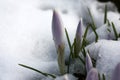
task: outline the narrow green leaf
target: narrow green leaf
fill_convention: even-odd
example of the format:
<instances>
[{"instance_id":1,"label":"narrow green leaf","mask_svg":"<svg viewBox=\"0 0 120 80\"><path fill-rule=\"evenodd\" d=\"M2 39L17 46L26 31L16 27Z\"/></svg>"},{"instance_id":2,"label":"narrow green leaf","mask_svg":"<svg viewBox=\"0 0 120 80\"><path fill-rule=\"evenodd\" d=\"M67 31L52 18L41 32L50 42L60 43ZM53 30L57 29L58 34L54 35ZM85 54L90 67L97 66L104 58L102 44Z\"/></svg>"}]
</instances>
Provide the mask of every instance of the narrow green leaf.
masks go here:
<instances>
[{"instance_id":1,"label":"narrow green leaf","mask_svg":"<svg viewBox=\"0 0 120 80\"><path fill-rule=\"evenodd\" d=\"M76 44L73 43L71 48L70 53L72 57L73 59L74 57L74 51L73 53L74 45Z\"/></svg>"},{"instance_id":2,"label":"narrow green leaf","mask_svg":"<svg viewBox=\"0 0 120 80\"><path fill-rule=\"evenodd\" d=\"M70 40L67 29L65 27L65 31L67 39L67 40L69 47L70 51L70 55L74 56L73 55L73 46L71 44Z\"/></svg>"},{"instance_id":3,"label":"narrow green leaf","mask_svg":"<svg viewBox=\"0 0 120 80\"><path fill-rule=\"evenodd\" d=\"M119 32L118 37L120 37L120 33Z\"/></svg>"},{"instance_id":4,"label":"narrow green leaf","mask_svg":"<svg viewBox=\"0 0 120 80\"><path fill-rule=\"evenodd\" d=\"M78 58L79 58L81 62L85 65L85 61L79 56Z\"/></svg>"},{"instance_id":5,"label":"narrow green leaf","mask_svg":"<svg viewBox=\"0 0 120 80\"><path fill-rule=\"evenodd\" d=\"M77 58L78 57L76 49L77 49L76 41L76 37L74 40L74 58Z\"/></svg>"},{"instance_id":6,"label":"narrow green leaf","mask_svg":"<svg viewBox=\"0 0 120 80\"><path fill-rule=\"evenodd\" d=\"M86 58L86 54L85 47L82 48L83 53L82 51L84 58Z\"/></svg>"},{"instance_id":7,"label":"narrow green leaf","mask_svg":"<svg viewBox=\"0 0 120 80\"><path fill-rule=\"evenodd\" d=\"M99 80L101 80L100 73L98 73Z\"/></svg>"},{"instance_id":8,"label":"narrow green leaf","mask_svg":"<svg viewBox=\"0 0 120 80\"><path fill-rule=\"evenodd\" d=\"M70 51L69 59L67 67L67 73L69 73L69 68L71 60L71 56L73 59L72 53Z\"/></svg>"},{"instance_id":9,"label":"narrow green leaf","mask_svg":"<svg viewBox=\"0 0 120 80\"><path fill-rule=\"evenodd\" d=\"M92 29L96 37L95 40L95 42L97 42L99 37L98 36L98 35L92 24L90 24L90 26Z\"/></svg>"},{"instance_id":10,"label":"narrow green leaf","mask_svg":"<svg viewBox=\"0 0 120 80\"><path fill-rule=\"evenodd\" d=\"M109 32L111 32L111 30L109 29L106 30Z\"/></svg>"},{"instance_id":11,"label":"narrow green leaf","mask_svg":"<svg viewBox=\"0 0 120 80\"><path fill-rule=\"evenodd\" d=\"M115 38L116 41L118 39L118 35L117 31L113 22L112 23L112 27L114 32Z\"/></svg>"},{"instance_id":12,"label":"narrow green leaf","mask_svg":"<svg viewBox=\"0 0 120 80\"><path fill-rule=\"evenodd\" d=\"M80 51L85 45L86 47L87 43L86 39L89 28L89 27L88 25L83 36L82 45Z\"/></svg>"},{"instance_id":13,"label":"narrow green leaf","mask_svg":"<svg viewBox=\"0 0 120 80\"><path fill-rule=\"evenodd\" d=\"M69 73L70 60L71 56L73 59L73 49L74 43L72 46L70 40L67 29L65 27L66 38L67 36L67 41L69 46L70 52L68 64L67 69L67 73Z\"/></svg>"},{"instance_id":14,"label":"narrow green leaf","mask_svg":"<svg viewBox=\"0 0 120 80\"><path fill-rule=\"evenodd\" d=\"M65 31L68 43L70 49L70 51L72 47L71 44L70 40L67 29L65 27Z\"/></svg>"},{"instance_id":15,"label":"narrow green leaf","mask_svg":"<svg viewBox=\"0 0 120 80\"><path fill-rule=\"evenodd\" d=\"M111 25L109 20L107 18L107 23L109 28Z\"/></svg>"},{"instance_id":16,"label":"narrow green leaf","mask_svg":"<svg viewBox=\"0 0 120 80\"><path fill-rule=\"evenodd\" d=\"M104 73L103 76L102 74L103 80L106 80Z\"/></svg>"},{"instance_id":17,"label":"narrow green leaf","mask_svg":"<svg viewBox=\"0 0 120 80\"><path fill-rule=\"evenodd\" d=\"M87 37L88 29L89 31L89 27L88 25L83 36L83 40L84 39Z\"/></svg>"},{"instance_id":18,"label":"narrow green leaf","mask_svg":"<svg viewBox=\"0 0 120 80\"><path fill-rule=\"evenodd\" d=\"M19 65L26 68L30 69L43 75L47 77L47 76L51 76L52 78L56 78L56 76L52 74L45 73L36 69L29 66L28 66L21 64L17 64Z\"/></svg>"},{"instance_id":19,"label":"narrow green leaf","mask_svg":"<svg viewBox=\"0 0 120 80\"><path fill-rule=\"evenodd\" d=\"M96 28L96 27L92 14L89 8L88 7L88 11L92 21L93 27L95 30Z\"/></svg>"},{"instance_id":20,"label":"narrow green leaf","mask_svg":"<svg viewBox=\"0 0 120 80\"><path fill-rule=\"evenodd\" d=\"M69 72L70 60L71 56L70 54L69 59L67 69L67 73L69 73Z\"/></svg>"},{"instance_id":21,"label":"narrow green leaf","mask_svg":"<svg viewBox=\"0 0 120 80\"><path fill-rule=\"evenodd\" d=\"M105 9L104 13L105 11L104 16L104 24L106 24L107 20L107 5L105 5Z\"/></svg>"}]
</instances>

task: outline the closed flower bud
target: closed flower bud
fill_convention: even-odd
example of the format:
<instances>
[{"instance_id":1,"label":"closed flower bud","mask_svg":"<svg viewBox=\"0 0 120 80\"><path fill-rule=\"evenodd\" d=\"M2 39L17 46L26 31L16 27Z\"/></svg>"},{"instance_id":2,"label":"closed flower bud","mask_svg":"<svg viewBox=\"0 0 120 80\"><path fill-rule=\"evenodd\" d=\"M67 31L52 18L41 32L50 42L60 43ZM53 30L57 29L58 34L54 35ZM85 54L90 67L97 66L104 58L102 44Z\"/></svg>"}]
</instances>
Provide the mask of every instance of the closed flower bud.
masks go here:
<instances>
[{"instance_id":1,"label":"closed flower bud","mask_svg":"<svg viewBox=\"0 0 120 80\"><path fill-rule=\"evenodd\" d=\"M74 47L75 51L75 57L78 57L79 55L81 45L82 35L82 28L83 26L82 19L81 19L77 27L75 40L75 49Z\"/></svg>"},{"instance_id":2,"label":"closed flower bud","mask_svg":"<svg viewBox=\"0 0 120 80\"><path fill-rule=\"evenodd\" d=\"M76 34L76 39L78 42L79 40L81 44L82 34L82 26L83 28L82 18L81 18L77 27Z\"/></svg>"},{"instance_id":3,"label":"closed flower bud","mask_svg":"<svg viewBox=\"0 0 120 80\"><path fill-rule=\"evenodd\" d=\"M87 74L93 67L93 65L90 57L88 53L86 55L86 66Z\"/></svg>"},{"instance_id":4,"label":"closed flower bud","mask_svg":"<svg viewBox=\"0 0 120 80\"><path fill-rule=\"evenodd\" d=\"M52 25L52 29L53 39L55 43L57 49L60 45L63 45L64 43L64 38L63 33L64 35L64 29L63 24L57 11L55 10L54 9L53 14Z\"/></svg>"},{"instance_id":5,"label":"closed flower bud","mask_svg":"<svg viewBox=\"0 0 120 80\"><path fill-rule=\"evenodd\" d=\"M86 80L99 80L98 73L97 69L93 68L92 68L87 75L87 76Z\"/></svg>"},{"instance_id":6,"label":"closed flower bud","mask_svg":"<svg viewBox=\"0 0 120 80\"><path fill-rule=\"evenodd\" d=\"M58 63L59 69L61 74L65 74L66 70L65 72L65 65L64 52L65 47L64 44L64 35L63 37L64 32L64 28L61 20L59 15L57 11L54 10L53 13L52 25L52 29L53 39L54 40L58 55Z\"/></svg>"}]
</instances>

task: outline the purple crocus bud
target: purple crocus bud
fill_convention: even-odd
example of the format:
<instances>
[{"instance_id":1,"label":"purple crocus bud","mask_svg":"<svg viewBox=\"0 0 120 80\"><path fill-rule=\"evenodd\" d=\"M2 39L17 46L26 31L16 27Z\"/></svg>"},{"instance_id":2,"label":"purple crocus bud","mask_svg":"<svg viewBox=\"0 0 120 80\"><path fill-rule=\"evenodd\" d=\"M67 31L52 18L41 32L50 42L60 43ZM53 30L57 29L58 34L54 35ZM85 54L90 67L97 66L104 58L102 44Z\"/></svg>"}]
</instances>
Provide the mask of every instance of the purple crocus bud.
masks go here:
<instances>
[{"instance_id":1,"label":"purple crocus bud","mask_svg":"<svg viewBox=\"0 0 120 80\"><path fill-rule=\"evenodd\" d=\"M52 25L52 29L53 39L55 43L57 49L58 47L59 46L61 45L64 44L64 39L63 35L64 33L64 29L63 24L57 11L55 10L54 9L53 14Z\"/></svg>"},{"instance_id":2,"label":"purple crocus bud","mask_svg":"<svg viewBox=\"0 0 120 80\"><path fill-rule=\"evenodd\" d=\"M83 28L82 18L81 18L77 27L76 34L76 40L79 41L79 39L81 43L82 35L82 26Z\"/></svg>"},{"instance_id":3,"label":"purple crocus bud","mask_svg":"<svg viewBox=\"0 0 120 80\"><path fill-rule=\"evenodd\" d=\"M93 67L93 65L90 57L88 53L86 55L86 66L87 74Z\"/></svg>"},{"instance_id":4,"label":"purple crocus bud","mask_svg":"<svg viewBox=\"0 0 120 80\"><path fill-rule=\"evenodd\" d=\"M86 80L99 80L98 73L97 69L93 68L92 68L87 75L87 76Z\"/></svg>"},{"instance_id":5,"label":"purple crocus bud","mask_svg":"<svg viewBox=\"0 0 120 80\"><path fill-rule=\"evenodd\" d=\"M83 28L82 18L81 18L77 27L76 33L76 37L74 38L76 39L75 42L76 45L75 50L76 51L75 54L76 58L79 54L81 45L82 35L82 26Z\"/></svg>"},{"instance_id":6,"label":"purple crocus bud","mask_svg":"<svg viewBox=\"0 0 120 80\"><path fill-rule=\"evenodd\" d=\"M58 63L59 69L61 74L65 74L66 70L65 72L65 65L64 52L65 47L64 44L64 35L63 37L64 33L64 28L62 22L58 13L55 9L53 12L52 26L52 29L53 39L55 43L58 55Z\"/></svg>"},{"instance_id":7,"label":"purple crocus bud","mask_svg":"<svg viewBox=\"0 0 120 80\"><path fill-rule=\"evenodd\" d=\"M112 75L112 79L110 80L120 80L120 63L118 63Z\"/></svg>"}]
</instances>

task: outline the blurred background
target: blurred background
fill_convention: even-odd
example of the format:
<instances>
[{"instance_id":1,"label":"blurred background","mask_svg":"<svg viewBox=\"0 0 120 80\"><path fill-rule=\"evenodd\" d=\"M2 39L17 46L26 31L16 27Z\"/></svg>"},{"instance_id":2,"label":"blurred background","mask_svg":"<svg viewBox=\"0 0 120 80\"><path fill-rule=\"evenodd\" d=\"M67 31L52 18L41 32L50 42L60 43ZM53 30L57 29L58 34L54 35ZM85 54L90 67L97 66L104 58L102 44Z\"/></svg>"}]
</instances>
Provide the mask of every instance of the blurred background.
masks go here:
<instances>
[{"instance_id":1,"label":"blurred background","mask_svg":"<svg viewBox=\"0 0 120 80\"><path fill-rule=\"evenodd\" d=\"M99 0L97 1L104 2L109 2L110 1L114 3L117 7L119 12L120 12L120 0Z\"/></svg>"}]
</instances>

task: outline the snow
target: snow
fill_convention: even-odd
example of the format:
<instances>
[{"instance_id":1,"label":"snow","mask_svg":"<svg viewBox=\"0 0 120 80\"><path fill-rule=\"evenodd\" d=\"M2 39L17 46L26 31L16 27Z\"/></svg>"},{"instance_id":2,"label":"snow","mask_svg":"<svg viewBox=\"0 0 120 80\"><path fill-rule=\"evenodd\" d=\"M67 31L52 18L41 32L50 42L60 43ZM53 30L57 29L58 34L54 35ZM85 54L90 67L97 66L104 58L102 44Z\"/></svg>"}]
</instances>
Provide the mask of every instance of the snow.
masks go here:
<instances>
[{"instance_id":1,"label":"snow","mask_svg":"<svg viewBox=\"0 0 120 80\"><path fill-rule=\"evenodd\" d=\"M112 23L113 22L115 26L115 28L117 32L118 35L120 33L120 29L119 24L120 26L120 19L119 21L120 15L118 13L112 12L108 12L107 15L108 15L107 19L108 19L111 25L107 25L109 24L107 23L96 29L96 31L99 37L99 39L107 39L107 40L111 39L111 40L115 39L115 36L111 22ZM92 32L87 36L87 40L91 43L95 41L96 36L94 32ZM108 31L109 28L110 31Z\"/></svg>"},{"instance_id":2,"label":"snow","mask_svg":"<svg viewBox=\"0 0 120 80\"><path fill-rule=\"evenodd\" d=\"M3 5L0 10L1 10L2 13L0 13L0 22L1 20L0 27L0 54L1 52L0 59L0 76L0 80L24 80L28 79L31 80L35 80L43 78L44 76L28 69L26 69L18 65L20 63L31 66L44 72L50 73L59 74L59 72L57 62L57 54L55 48L55 46L53 42L51 30L52 10L44 11L40 10L37 6L32 5L32 2L35 2L33 1L29 1L30 3L27 3L28 1L21 1L17 0L19 1L1 1L2 6ZM72 25L76 25L77 26L78 19L73 16L75 14L67 14L69 15L62 14L63 17L66 17L62 20L67 22L65 26L68 26L68 29L70 33L69 27L75 27ZM72 24L71 22L72 20Z\"/></svg>"},{"instance_id":3,"label":"snow","mask_svg":"<svg viewBox=\"0 0 120 80\"><path fill-rule=\"evenodd\" d=\"M70 74L66 74L66 75L56 78L55 80L76 80L78 79L74 77L74 76Z\"/></svg>"},{"instance_id":4,"label":"snow","mask_svg":"<svg viewBox=\"0 0 120 80\"><path fill-rule=\"evenodd\" d=\"M120 61L120 57L119 59L120 56L119 51L120 53L120 48L119 50L120 45L120 41L106 40L100 40L96 43L92 43L91 45L87 46L87 50L89 50L90 54L93 58L97 60L96 67L100 73L104 73L107 77L106 76L107 79L105 80L110 80L111 76L112 73L116 66Z\"/></svg>"},{"instance_id":5,"label":"snow","mask_svg":"<svg viewBox=\"0 0 120 80\"><path fill-rule=\"evenodd\" d=\"M73 42L79 20L82 16L84 24L86 27L86 23L91 22L91 20L87 10L87 6L89 7L92 13L93 17L98 29L97 28L98 33L101 38L99 39L108 39L107 34L108 36L108 32L103 32L101 34L101 30L106 31L106 25L102 25L104 16L103 9L104 9L102 4L98 5L99 3L95 1L94 0L91 4L91 0L87 1L88 0L75 0L77 1L71 0L64 0L64 2L61 0L54 1L48 0L5 0L1 0L0 3L0 80L41 80L39 79L48 80L52 80L52 78L46 77L41 74L35 72L17 65L19 64L23 64L34 67L35 68L40 70L41 71L53 74L60 75L58 68L57 59L57 55L56 50L52 36L51 27L52 13L53 15L52 9L57 8L63 21L64 26L66 27L70 36L71 43L72 42ZM109 77L116 64L118 63L119 59L119 41L106 40L102 40L97 43L93 43L95 38L95 37L92 31L87 38L92 44L88 45L93 47L88 47L89 51L90 49L91 56L97 59L97 68L100 72L105 73ZM109 20L114 22L118 31L119 32L120 32L119 23L119 14L111 11L114 9L110 9L108 14L108 18ZM75 77L70 74L66 74L66 75L59 77L59 76L55 79L57 80L61 80L65 78L70 80L75 80ZM68 57L69 51L67 41L66 44L66 57ZM114 36L112 32L110 35L112 38L109 39L113 39ZM109 4L107 5L110 6L114 6L115 5ZM98 55L104 56L99 58L98 58ZM112 64L111 66L109 65Z\"/></svg>"}]
</instances>

